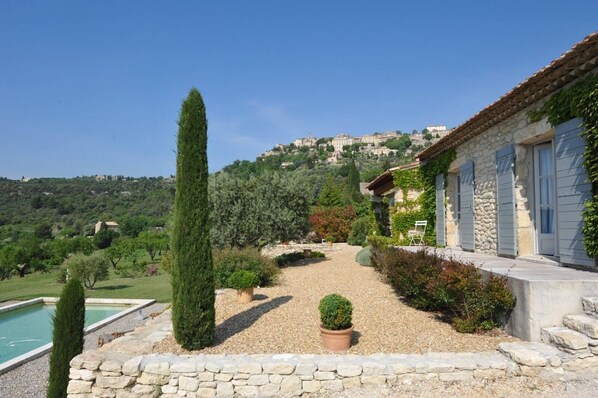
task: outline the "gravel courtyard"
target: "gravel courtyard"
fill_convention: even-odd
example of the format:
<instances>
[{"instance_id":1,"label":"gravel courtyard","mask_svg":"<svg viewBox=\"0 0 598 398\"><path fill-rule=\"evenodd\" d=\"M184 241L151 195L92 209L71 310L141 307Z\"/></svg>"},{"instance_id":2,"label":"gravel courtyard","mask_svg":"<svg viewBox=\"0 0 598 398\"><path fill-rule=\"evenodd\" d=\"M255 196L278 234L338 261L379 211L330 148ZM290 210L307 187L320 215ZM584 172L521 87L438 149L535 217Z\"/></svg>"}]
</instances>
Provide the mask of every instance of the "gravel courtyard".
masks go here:
<instances>
[{"instance_id":1,"label":"gravel courtyard","mask_svg":"<svg viewBox=\"0 0 598 398\"><path fill-rule=\"evenodd\" d=\"M324 354L320 340L318 303L321 298L330 293L340 293L352 301L354 309L353 321L355 326L354 339L350 354L448 352L469 351L494 351L500 342L518 340L501 332L490 335L474 335L457 333L450 325L437 319L434 314L416 310L403 303L389 285L382 281L379 274L373 268L360 266L354 259L360 248L337 243L326 259L284 268L277 286L255 289L256 299L250 304L237 304L235 290L227 290L216 297L217 321L215 346L200 351L204 353L303 353ZM158 351L181 353L185 352L170 338L157 347Z\"/></svg>"}]
</instances>

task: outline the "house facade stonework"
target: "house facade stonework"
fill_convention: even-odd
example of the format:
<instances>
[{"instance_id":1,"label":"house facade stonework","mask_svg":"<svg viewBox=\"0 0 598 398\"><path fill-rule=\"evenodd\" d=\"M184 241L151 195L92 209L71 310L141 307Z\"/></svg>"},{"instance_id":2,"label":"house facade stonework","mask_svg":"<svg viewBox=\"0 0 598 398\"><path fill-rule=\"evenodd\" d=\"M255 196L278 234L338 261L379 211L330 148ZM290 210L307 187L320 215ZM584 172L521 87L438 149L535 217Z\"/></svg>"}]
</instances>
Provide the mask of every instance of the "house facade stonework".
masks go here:
<instances>
[{"instance_id":1,"label":"house facade stonework","mask_svg":"<svg viewBox=\"0 0 598 398\"><path fill-rule=\"evenodd\" d=\"M580 135L582 120L575 119L557 126L551 126L545 117L539 121L530 121L529 112L540 108L552 95L590 76L598 74L598 32L587 37L562 56L467 121L437 143L419 154L419 159L424 163L450 149L455 151L456 157L449 167L445 185L441 179L437 179L437 198L444 196L444 204L437 199L437 207L445 205L445 217L436 226L440 245L459 246L465 250L487 254L511 257L532 256L547 256L564 264L595 268L595 262L585 251L582 232L585 201L591 198L591 186L583 165L585 143Z\"/></svg>"}]
</instances>

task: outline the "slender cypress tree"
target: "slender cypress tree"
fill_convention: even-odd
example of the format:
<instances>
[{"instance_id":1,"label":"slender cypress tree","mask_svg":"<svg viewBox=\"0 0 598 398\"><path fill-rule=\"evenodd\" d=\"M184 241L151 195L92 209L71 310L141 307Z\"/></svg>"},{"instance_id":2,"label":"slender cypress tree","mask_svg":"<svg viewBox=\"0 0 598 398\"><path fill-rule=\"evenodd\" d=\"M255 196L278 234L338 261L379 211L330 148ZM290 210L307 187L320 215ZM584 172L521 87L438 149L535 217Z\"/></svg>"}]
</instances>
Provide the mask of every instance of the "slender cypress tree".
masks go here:
<instances>
[{"instance_id":1,"label":"slender cypress tree","mask_svg":"<svg viewBox=\"0 0 598 398\"><path fill-rule=\"evenodd\" d=\"M82 352L84 343L85 299L84 289L80 282L76 279L72 278L64 287L56 307L56 312L53 321L53 346L50 358L50 365L49 384L47 398L66 398L69 379L70 364L71 359Z\"/></svg>"},{"instance_id":2,"label":"slender cypress tree","mask_svg":"<svg viewBox=\"0 0 598 398\"><path fill-rule=\"evenodd\" d=\"M349 173L347 179L347 189L348 195L350 200L355 202L360 200L362 197L359 186L360 180L360 175L358 170L353 159L349 165Z\"/></svg>"},{"instance_id":3,"label":"slender cypress tree","mask_svg":"<svg viewBox=\"0 0 598 398\"><path fill-rule=\"evenodd\" d=\"M182 106L179 122L177 153L176 187L173 234L172 239L173 268L172 281L173 288L172 317L175 338L182 347L189 350L196 350L212 345L215 325L215 300L208 206L207 123L204 104L199 91L193 87Z\"/></svg>"}]
</instances>

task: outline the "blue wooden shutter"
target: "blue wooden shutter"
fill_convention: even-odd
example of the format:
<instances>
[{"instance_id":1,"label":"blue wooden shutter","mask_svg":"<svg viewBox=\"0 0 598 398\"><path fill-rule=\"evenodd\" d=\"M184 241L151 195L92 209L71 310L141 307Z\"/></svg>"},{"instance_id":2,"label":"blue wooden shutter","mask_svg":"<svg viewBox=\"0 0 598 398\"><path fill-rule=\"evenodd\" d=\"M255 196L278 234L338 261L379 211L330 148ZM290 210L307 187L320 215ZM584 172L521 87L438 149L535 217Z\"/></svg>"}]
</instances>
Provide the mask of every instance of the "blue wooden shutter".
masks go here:
<instances>
[{"instance_id":1,"label":"blue wooden shutter","mask_svg":"<svg viewBox=\"0 0 598 398\"><path fill-rule=\"evenodd\" d=\"M573 119L555 127L555 139L557 199L557 221L558 247L561 263L572 264L586 266L595 266L595 261L588 257L583 241L582 227L583 223L583 212L585 208L585 202L592 198L592 187L583 164L585 147L585 141L580 135L582 119Z\"/></svg>"},{"instance_id":2,"label":"blue wooden shutter","mask_svg":"<svg viewBox=\"0 0 598 398\"><path fill-rule=\"evenodd\" d=\"M517 251L515 210L514 189L514 159L515 161L513 146L508 146L496 151L497 192L497 202L498 204L497 215L498 255L517 256Z\"/></svg>"},{"instance_id":3,"label":"blue wooden shutter","mask_svg":"<svg viewBox=\"0 0 598 398\"><path fill-rule=\"evenodd\" d=\"M444 175L440 174L436 176L436 241L437 245L442 246L446 245L445 218L445 202L444 179Z\"/></svg>"},{"instance_id":4,"label":"blue wooden shutter","mask_svg":"<svg viewBox=\"0 0 598 398\"><path fill-rule=\"evenodd\" d=\"M472 161L468 161L460 167L460 186L461 208L461 218L459 223L460 243L463 250L475 251L475 236L474 213L474 165Z\"/></svg>"}]
</instances>

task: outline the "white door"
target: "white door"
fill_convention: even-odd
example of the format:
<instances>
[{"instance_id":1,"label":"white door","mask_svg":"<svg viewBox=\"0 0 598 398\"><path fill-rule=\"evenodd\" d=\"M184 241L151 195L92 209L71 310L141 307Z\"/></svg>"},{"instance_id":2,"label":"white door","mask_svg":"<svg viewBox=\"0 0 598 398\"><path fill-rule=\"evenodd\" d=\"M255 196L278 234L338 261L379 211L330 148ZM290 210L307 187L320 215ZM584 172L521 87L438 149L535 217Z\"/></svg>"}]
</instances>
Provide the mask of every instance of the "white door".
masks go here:
<instances>
[{"instance_id":1,"label":"white door","mask_svg":"<svg viewBox=\"0 0 598 398\"><path fill-rule=\"evenodd\" d=\"M534 151L535 197L535 210L537 245L538 254L547 255L555 255L555 225L556 221L555 216L555 191L554 168L554 160L552 144L550 143L536 146Z\"/></svg>"}]
</instances>

